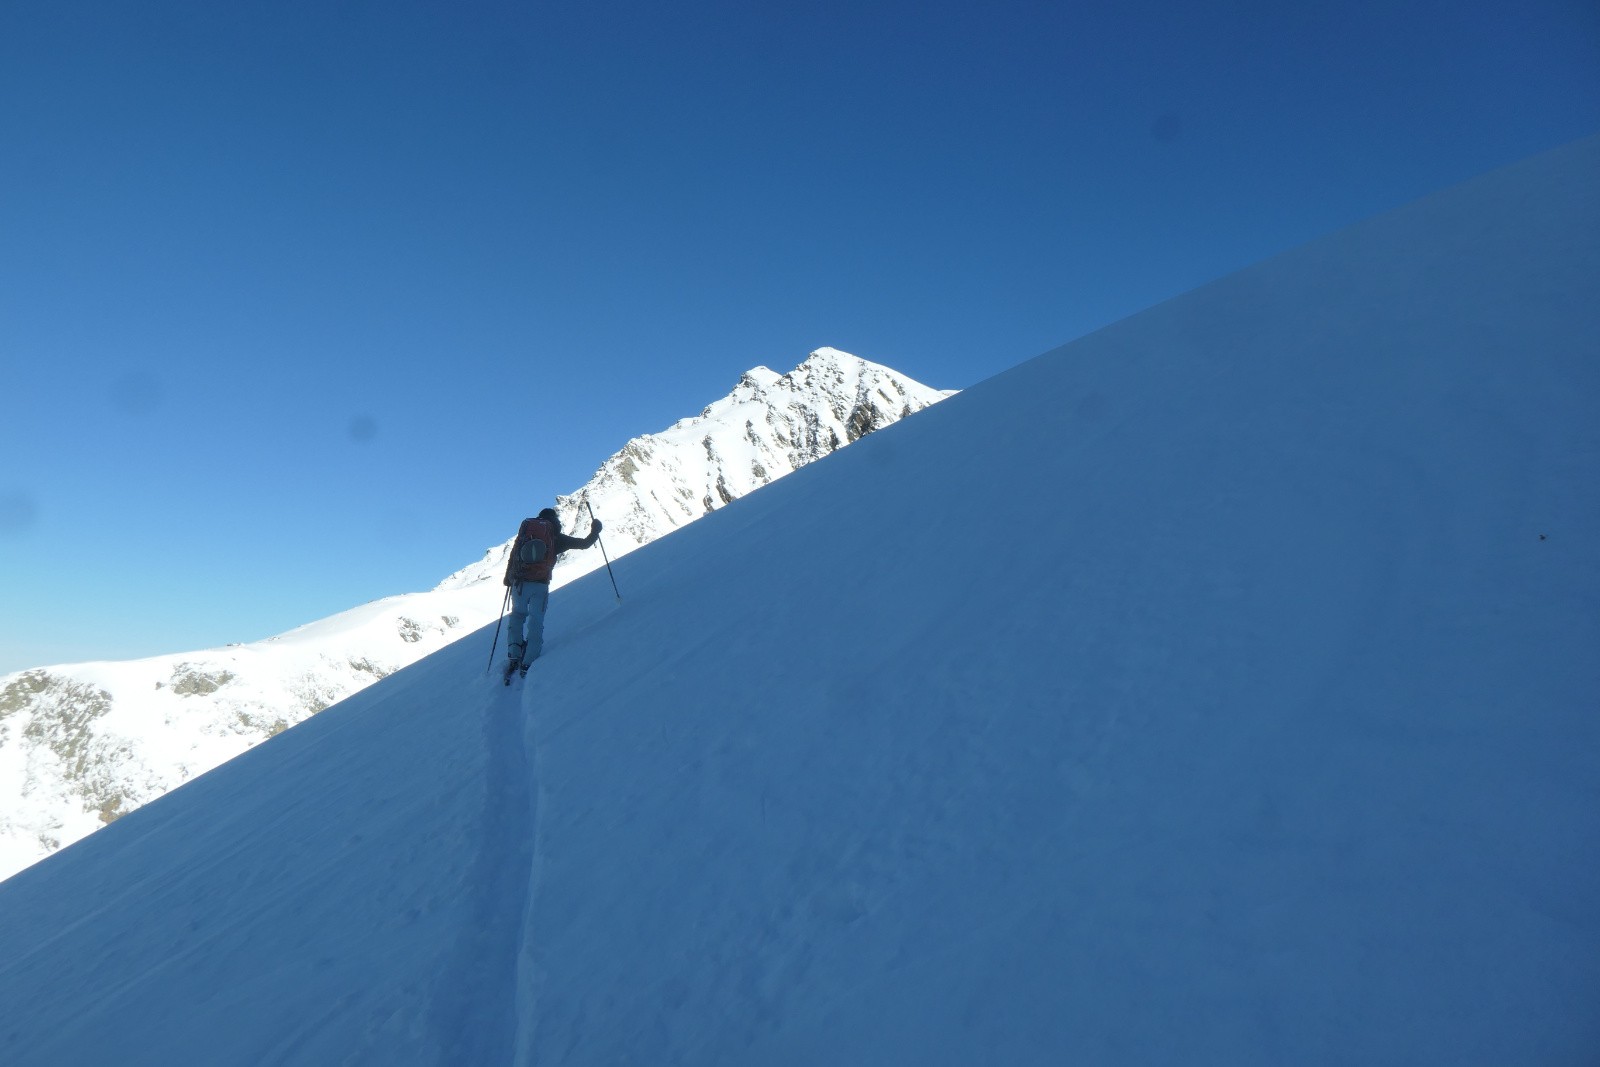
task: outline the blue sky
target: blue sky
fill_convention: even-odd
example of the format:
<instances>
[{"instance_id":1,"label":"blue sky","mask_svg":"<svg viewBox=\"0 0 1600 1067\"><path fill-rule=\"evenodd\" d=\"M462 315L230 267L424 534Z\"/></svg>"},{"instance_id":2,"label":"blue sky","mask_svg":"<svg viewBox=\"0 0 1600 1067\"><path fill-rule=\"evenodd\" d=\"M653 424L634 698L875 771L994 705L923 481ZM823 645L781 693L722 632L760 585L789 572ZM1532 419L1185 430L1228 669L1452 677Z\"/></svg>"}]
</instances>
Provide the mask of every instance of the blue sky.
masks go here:
<instances>
[{"instance_id":1,"label":"blue sky","mask_svg":"<svg viewBox=\"0 0 1600 1067\"><path fill-rule=\"evenodd\" d=\"M940 387L959 388L1205 281L1436 189L1600 129L1600 13L1588 2L1265 4L694 3L139 3L10 0L0 17L0 525L0 670L71 660L136 656L255 639L383 595L425 588L511 533L522 514L579 485L624 440L698 411L758 362L784 371L822 344L844 348Z\"/></svg>"}]
</instances>

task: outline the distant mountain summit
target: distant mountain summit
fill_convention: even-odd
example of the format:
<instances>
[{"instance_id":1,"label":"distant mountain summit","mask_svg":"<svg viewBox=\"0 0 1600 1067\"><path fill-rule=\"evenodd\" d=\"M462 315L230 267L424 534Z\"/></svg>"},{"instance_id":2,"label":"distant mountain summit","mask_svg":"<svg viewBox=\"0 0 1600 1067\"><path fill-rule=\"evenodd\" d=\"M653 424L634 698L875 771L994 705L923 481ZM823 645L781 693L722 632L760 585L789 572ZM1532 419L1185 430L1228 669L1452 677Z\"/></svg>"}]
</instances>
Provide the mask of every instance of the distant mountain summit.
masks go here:
<instances>
[{"instance_id":1,"label":"distant mountain summit","mask_svg":"<svg viewBox=\"0 0 1600 1067\"><path fill-rule=\"evenodd\" d=\"M428 591L382 599L259 642L137 660L55 666L0 676L0 879L10 874L493 620L500 600L481 586L500 583L511 541L506 541ZM634 438L607 460L585 486L556 500L566 530L586 529L589 504L605 523L604 545L613 561L799 468L951 395L849 353L822 347L785 375L758 365L741 376L730 394L663 431ZM605 564L599 552L570 554L555 572L557 588Z\"/></svg>"},{"instance_id":2,"label":"distant mountain summit","mask_svg":"<svg viewBox=\"0 0 1600 1067\"><path fill-rule=\"evenodd\" d=\"M786 375L758 366L746 372L727 396L663 431L635 438L610 457L584 487L555 501L564 530L581 533L588 526L588 506L605 521L605 548L616 558L693 521L762 486L953 394L923 385L891 369L832 348L820 348ZM512 541L488 549L483 559L447 578L438 589L458 589L501 578ZM599 553L568 556L556 574L558 587L604 565Z\"/></svg>"}]
</instances>

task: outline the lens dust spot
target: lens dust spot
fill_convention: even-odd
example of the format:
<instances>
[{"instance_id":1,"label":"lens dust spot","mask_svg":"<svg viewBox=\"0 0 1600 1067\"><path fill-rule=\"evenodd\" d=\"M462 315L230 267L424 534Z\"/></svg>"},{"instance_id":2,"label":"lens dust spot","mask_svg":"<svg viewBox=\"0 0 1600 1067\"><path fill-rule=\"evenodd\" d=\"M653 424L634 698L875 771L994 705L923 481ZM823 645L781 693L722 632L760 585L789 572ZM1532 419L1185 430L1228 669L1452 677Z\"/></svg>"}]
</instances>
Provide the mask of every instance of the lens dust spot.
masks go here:
<instances>
[{"instance_id":1,"label":"lens dust spot","mask_svg":"<svg viewBox=\"0 0 1600 1067\"><path fill-rule=\"evenodd\" d=\"M1170 113L1165 113L1156 117L1150 128L1150 134L1157 142L1165 144L1174 142L1180 137L1183 131L1183 123L1177 115Z\"/></svg>"},{"instance_id":2,"label":"lens dust spot","mask_svg":"<svg viewBox=\"0 0 1600 1067\"><path fill-rule=\"evenodd\" d=\"M0 537L20 537L30 532L38 522L38 508L37 503L31 494L18 490L0 491Z\"/></svg>"},{"instance_id":3,"label":"lens dust spot","mask_svg":"<svg viewBox=\"0 0 1600 1067\"><path fill-rule=\"evenodd\" d=\"M351 419L348 429L349 436L352 441L363 444L373 441L377 435L378 430L376 421L372 417L365 415L359 415Z\"/></svg>"}]
</instances>

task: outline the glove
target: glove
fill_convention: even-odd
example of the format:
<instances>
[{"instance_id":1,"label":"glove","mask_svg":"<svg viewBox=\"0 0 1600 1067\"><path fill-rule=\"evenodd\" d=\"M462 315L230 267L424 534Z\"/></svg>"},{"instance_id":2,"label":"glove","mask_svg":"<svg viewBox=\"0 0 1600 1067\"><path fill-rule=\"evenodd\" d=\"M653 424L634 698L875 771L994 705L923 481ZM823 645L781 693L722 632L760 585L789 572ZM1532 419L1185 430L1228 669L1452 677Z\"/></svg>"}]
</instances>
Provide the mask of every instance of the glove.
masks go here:
<instances>
[{"instance_id":1,"label":"glove","mask_svg":"<svg viewBox=\"0 0 1600 1067\"><path fill-rule=\"evenodd\" d=\"M591 519L591 536L598 535L602 529L602 523L597 519Z\"/></svg>"}]
</instances>

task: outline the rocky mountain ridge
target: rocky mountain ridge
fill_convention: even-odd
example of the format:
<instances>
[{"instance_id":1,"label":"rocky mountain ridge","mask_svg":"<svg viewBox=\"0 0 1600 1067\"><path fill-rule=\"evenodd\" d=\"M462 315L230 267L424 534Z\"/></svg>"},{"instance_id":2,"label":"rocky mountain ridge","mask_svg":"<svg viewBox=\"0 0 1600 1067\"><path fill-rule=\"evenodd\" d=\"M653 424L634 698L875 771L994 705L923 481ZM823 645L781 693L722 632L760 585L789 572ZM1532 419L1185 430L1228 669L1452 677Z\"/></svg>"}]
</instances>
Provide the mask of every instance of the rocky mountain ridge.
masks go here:
<instances>
[{"instance_id":1,"label":"rocky mountain ridge","mask_svg":"<svg viewBox=\"0 0 1600 1067\"><path fill-rule=\"evenodd\" d=\"M831 348L822 348L785 375L759 365L744 374L730 394L663 431L634 438L606 461L583 489L555 500L564 530L580 533L587 528L589 508L604 518L606 547L615 559L770 482L951 395L923 385L888 368ZM489 549L481 560L444 580L439 589L462 588L501 578L511 540ZM598 553L569 556L558 573L558 581L569 581L603 565Z\"/></svg>"}]
</instances>

